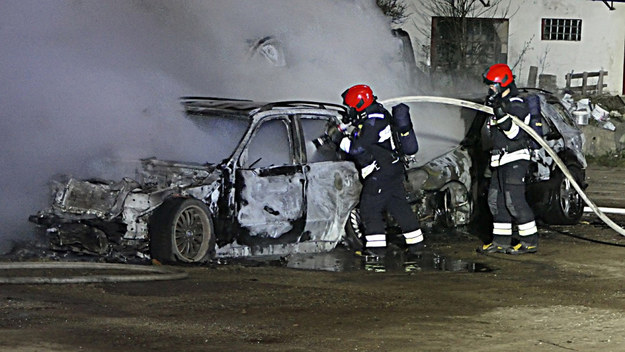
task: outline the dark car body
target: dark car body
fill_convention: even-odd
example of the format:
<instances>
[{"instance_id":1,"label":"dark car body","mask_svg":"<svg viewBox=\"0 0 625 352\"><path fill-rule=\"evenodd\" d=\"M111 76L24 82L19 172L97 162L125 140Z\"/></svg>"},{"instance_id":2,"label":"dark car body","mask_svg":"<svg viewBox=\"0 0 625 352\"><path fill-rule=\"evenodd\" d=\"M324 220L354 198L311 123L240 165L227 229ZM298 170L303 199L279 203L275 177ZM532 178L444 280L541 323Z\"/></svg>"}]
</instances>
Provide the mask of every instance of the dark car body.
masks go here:
<instances>
[{"instance_id":1,"label":"dark car body","mask_svg":"<svg viewBox=\"0 0 625 352\"><path fill-rule=\"evenodd\" d=\"M538 221L549 224L574 224L580 220L583 210L583 200L549 154L542 148L533 149L532 162L526 180L526 196ZM585 178L586 160L583 153L584 135L570 113L555 94L537 89L521 88L519 96L535 95L539 97L542 117L542 138L565 164L580 186L586 187ZM487 115L483 112L474 112L467 136L462 143L470 152L474 162L473 179L473 197L476 201L476 208L473 214L474 224L482 229L489 228L486 224L491 220L486 201L487 188L490 181L490 145L487 136Z\"/></svg>"}]
</instances>

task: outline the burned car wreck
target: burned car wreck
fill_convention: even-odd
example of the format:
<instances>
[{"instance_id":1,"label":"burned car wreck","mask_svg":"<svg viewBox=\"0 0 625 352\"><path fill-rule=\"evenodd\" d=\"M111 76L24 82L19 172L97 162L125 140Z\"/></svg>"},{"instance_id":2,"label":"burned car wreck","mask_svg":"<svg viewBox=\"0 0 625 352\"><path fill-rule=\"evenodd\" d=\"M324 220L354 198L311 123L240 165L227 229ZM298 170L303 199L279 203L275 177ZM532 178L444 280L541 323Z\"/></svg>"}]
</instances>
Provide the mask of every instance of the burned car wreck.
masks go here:
<instances>
[{"instance_id":1,"label":"burned car wreck","mask_svg":"<svg viewBox=\"0 0 625 352\"><path fill-rule=\"evenodd\" d=\"M53 205L29 219L45 228L54 248L69 250L123 259L129 257L151 258L166 262L202 262L214 257L233 257L327 251L339 242L349 213L357 204L361 186L353 163L339 159L335 153L318 153L312 142L329 124L336 125L344 112L340 106L302 103L265 104L247 101L199 98L183 98L186 115L201 127L222 137L220 148L228 141L234 146L229 157L217 164L193 164L150 159L142 160L135 179L126 178L119 182L69 179L53 182Z\"/></svg>"},{"instance_id":2,"label":"burned car wreck","mask_svg":"<svg viewBox=\"0 0 625 352\"><path fill-rule=\"evenodd\" d=\"M262 103L249 101L191 97L182 99L186 115L200 127L221 139L206 142L221 148L230 148L229 156L220 162L203 164L166 161L151 158L142 160L134 177L115 181L89 179L79 180L68 176L52 181L52 205L28 219L45 231L53 249L102 256L111 260L154 259L165 262L204 262L214 258L271 256L328 251L345 242L351 228L350 216L357 209L361 186L358 173L352 162L334 146L318 147L314 142L332 126L338 125L346 113L342 106L327 103L307 102ZM409 172L411 202L424 217L454 219L454 215L446 216L435 204L440 198L437 194L458 188L448 185L447 178L461 182L463 190L469 188L471 160L467 152L459 148ZM465 209L463 217L456 219L460 225L469 221L470 209Z\"/></svg>"},{"instance_id":3,"label":"burned car wreck","mask_svg":"<svg viewBox=\"0 0 625 352\"><path fill-rule=\"evenodd\" d=\"M154 259L164 262L201 263L216 258L259 257L282 257L290 254L326 252L341 244L358 250L362 231L358 207L361 186L358 173L353 163L333 145L320 145L316 141L344 119L346 112L341 105L316 102L285 102L271 103L215 98L191 97L182 99L186 116L209 135L207 145L227 151L223 160L212 163L187 163L150 158L141 160L135 176L116 181L93 179L80 180L68 176L52 181L52 205L28 219L44 230L53 250L93 255L116 261L147 260ZM488 178L488 147L481 136L484 132L484 113L462 108L464 139L439 155L419 162L413 158L404 159L407 170L405 184L409 200L426 231L436 227L463 227L489 219L484 193ZM530 199L537 212L547 209L552 221L563 223L578 222L583 204L580 198L561 175L552 160L541 154L529 184ZM541 98L546 140L571 167L582 183L586 164L581 151L583 136L557 98L543 92L538 92ZM420 104L409 103L413 115L419 113Z\"/></svg>"}]
</instances>

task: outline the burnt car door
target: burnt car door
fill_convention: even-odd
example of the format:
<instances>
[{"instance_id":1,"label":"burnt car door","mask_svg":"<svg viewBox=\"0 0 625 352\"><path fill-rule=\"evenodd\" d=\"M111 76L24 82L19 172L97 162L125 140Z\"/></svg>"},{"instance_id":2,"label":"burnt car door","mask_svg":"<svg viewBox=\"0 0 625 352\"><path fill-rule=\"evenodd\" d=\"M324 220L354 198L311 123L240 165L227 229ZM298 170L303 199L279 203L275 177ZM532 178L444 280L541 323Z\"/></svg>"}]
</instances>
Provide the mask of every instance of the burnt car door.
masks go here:
<instances>
[{"instance_id":1,"label":"burnt car door","mask_svg":"<svg viewBox=\"0 0 625 352\"><path fill-rule=\"evenodd\" d=\"M237 220L240 227L239 243L251 246L258 245L290 243L296 242L303 231L305 218L305 180L302 165L296 162L293 146L293 130L290 117L284 115L264 118L252 131L251 136L242 151L237 162L235 185L235 205L237 209Z\"/></svg>"},{"instance_id":2,"label":"burnt car door","mask_svg":"<svg viewBox=\"0 0 625 352\"><path fill-rule=\"evenodd\" d=\"M344 232L344 226L351 210L358 204L361 187L357 170L353 162L345 160L345 155L339 151L336 145L329 141L325 143L316 143L312 141L318 140L331 128L336 126L338 122L330 116L315 114L300 114L295 119L300 122L296 126L302 130L297 136L301 136L303 142L297 144L304 147L298 152L302 155L301 159L305 162L304 171L306 178L306 193L307 209L305 235L311 240L329 243L336 243L342 239Z\"/></svg>"}]
</instances>

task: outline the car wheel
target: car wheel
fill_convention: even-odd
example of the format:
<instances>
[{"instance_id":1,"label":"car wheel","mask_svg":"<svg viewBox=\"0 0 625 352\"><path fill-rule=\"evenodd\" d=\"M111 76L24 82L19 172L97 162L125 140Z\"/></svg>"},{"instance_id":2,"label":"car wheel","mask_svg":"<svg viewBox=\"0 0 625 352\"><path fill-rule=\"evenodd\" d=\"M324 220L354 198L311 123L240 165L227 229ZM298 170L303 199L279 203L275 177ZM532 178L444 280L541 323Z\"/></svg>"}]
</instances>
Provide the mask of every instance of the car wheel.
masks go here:
<instances>
[{"instance_id":1,"label":"car wheel","mask_svg":"<svg viewBox=\"0 0 625 352\"><path fill-rule=\"evenodd\" d=\"M364 230L360 216L359 208L354 208L349 214L348 219L345 226L345 243L347 247L355 251L363 250L364 234Z\"/></svg>"},{"instance_id":2,"label":"car wheel","mask_svg":"<svg viewBox=\"0 0 625 352\"><path fill-rule=\"evenodd\" d=\"M458 182L451 182L440 189L443 191L443 202L441 212L440 210L442 225L446 228L452 228L468 224L471 218L473 206L469 192L464 185Z\"/></svg>"},{"instance_id":3,"label":"car wheel","mask_svg":"<svg viewBox=\"0 0 625 352\"><path fill-rule=\"evenodd\" d=\"M551 192L550 204L546 213L542 218L546 223L550 224L569 225L578 223L583 214L584 201L574 188L570 180L566 177L562 171L558 169L554 173L552 186L554 187ZM576 165L568 165L567 167L577 183L581 185L583 181L584 175L582 169Z\"/></svg>"},{"instance_id":4,"label":"car wheel","mask_svg":"<svg viewBox=\"0 0 625 352\"><path fill-rule=\"evenodd\" d=\"M164 262L177 262L194 263L207 261L214 254L215 238L211 217L208 209L204 203L196 199L175 198L168 201L158 208L151 217L149 230L150 238L150 247L152 258Z\"/></svg>"}]
</instances>

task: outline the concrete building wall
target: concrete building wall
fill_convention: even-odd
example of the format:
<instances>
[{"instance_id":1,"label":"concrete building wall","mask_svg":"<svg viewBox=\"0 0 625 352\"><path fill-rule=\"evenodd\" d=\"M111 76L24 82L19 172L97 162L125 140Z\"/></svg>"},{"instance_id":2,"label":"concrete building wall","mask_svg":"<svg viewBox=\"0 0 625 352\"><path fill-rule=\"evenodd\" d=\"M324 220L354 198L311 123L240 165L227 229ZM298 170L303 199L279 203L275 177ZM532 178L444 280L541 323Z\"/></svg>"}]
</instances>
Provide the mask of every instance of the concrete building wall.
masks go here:
<instances>
[{"instance_id":1,"label":"concrete building wall","mask_svg":"<svg viewBox=\"0 0 625 352\"><path fill-rule=\"evenodd\" d=\"M509 18L508 57L508 64L513 67L519 85L527 85L530 65L538 67L538 74L556 75L558 88L565 88L565 75L570 72L593 72L601 70L608 71L608 75L604 79L607 91L613 94L623 94L625 61L625 3L614 3L615 10L611 11L602 1L582 0L504 0L496 14L489 13L481 17ZM406 0L409 6L410 17L402 27L412 36L417 62L424 66L429 65L429 31L431 27L431 20L423 14L424 4L433 0ZM541 40L541 18L559 18L582 19L581 41L551 41Z\"/></svg>"}]
</instances>

